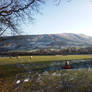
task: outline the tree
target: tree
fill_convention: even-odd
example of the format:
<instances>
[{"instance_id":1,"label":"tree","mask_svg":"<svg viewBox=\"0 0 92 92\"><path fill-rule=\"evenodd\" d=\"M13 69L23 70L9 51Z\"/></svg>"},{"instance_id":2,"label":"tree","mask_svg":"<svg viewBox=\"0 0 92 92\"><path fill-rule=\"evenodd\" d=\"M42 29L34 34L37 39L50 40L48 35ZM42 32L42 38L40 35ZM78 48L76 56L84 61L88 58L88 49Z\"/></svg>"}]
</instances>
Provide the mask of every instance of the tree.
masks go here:
<instances>
[{"instance_id":1,"label":"tree","mask_svg":"<svg viewBox=\"0 0 92 92\"><path fill-rule=\"evenodd\" d=\"M24 22L26 18L30 18L31 21L33 19L32 15L34 11L38 12L39 11L39 7L41 3L45 3L44 2L43 0L0 0L0 36L4 34L3 33L7 30L11 30L14 34L15 33L19 34L20 31L18 31L19 27L19 23L20 25L23 20Z\"/></svg>"},{"instance_id":2,"label":"tree","mask_svg":"<svg viewBox=\"0 0 92 92\"><path fill-rule=\"evenodd\" d=\"M20 33L19 29L19 25L27 19L25 18L30 18L28 19L32 21L33 19L32 15L33 13L34 12L39 12L39 7L43 2L44 4L46 0L0 0L0 36L2 36L6 30L9 30L14 33L18 34ZM57 5L62 1L60 0L53 0L56 4ZM65 1L69 2L72 0L67 0Z\"/></svg>"}]
</instances>

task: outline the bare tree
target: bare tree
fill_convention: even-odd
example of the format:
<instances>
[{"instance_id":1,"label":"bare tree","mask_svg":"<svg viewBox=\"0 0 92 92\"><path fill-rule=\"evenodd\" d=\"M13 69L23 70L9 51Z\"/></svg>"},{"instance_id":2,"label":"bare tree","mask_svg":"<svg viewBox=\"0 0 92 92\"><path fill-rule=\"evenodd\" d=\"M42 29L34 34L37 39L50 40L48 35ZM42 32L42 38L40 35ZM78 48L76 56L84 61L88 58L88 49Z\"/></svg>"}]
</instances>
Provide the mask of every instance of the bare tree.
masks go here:
<instances>
[{"instance_id":1,"label":"bare tree","mask_svg":"<svg viewBox=\"0 0 92 92\"><path fill-rule=\"evenodd\" d=\"M26 18L29 17L31 21L33 19L32 15L34 11L38 12L39 11L39 7L41 3L45 3L44 2L43 0L0 0L0 36L4 34L3 33L7 30L10 30L14 33L18 33L21 31L18 31L19 26L23 20L24 22Z\"/></svg>"},{"instance_id":2,"label":"bare tree","mask_svg":"<svg viewBox=\"0 0 92 92\"><path fill-rule=\"evenodd\" d=\"M18 34L22 31L19 31L19 27L20 29L19 24L20 26L22 22L24 22L28 17L31 22L33 20L33 16L34 12L39 12L39 7L43 2L44 4L46 0L0 0L0 36L2 36L6 30L10 31L15 34ZM60 4L61 0L51 0L55 2L56 2L57 5ZM72 1L70 0L65 0L68 1Z\"/></svg>"}]
</instances>

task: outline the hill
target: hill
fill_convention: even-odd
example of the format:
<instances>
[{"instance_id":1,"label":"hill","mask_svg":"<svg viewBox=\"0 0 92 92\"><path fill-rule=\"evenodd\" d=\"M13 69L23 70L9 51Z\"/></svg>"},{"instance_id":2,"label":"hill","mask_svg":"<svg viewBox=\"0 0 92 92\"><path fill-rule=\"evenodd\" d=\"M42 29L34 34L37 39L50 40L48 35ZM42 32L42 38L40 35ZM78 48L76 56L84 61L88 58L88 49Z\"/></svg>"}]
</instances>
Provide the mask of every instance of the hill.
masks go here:
<instances>
[{"instance_id":1,"label":"hill","mask_svg":"<svg viewBox=\"0 0 92 92\"><path fill-rule=\"evenodd\" d=\"M0 51L22 51L20 50L24 51L27 50L25 51L40 49L44 49L48 48L49 49L59 49L71 47L83 47L92 46L92 37L82 34L65 33L64 33L60 34L52 34L36 35L27 35L17 36L1 37L0 40Z\"/></svg>"}]
</instances>

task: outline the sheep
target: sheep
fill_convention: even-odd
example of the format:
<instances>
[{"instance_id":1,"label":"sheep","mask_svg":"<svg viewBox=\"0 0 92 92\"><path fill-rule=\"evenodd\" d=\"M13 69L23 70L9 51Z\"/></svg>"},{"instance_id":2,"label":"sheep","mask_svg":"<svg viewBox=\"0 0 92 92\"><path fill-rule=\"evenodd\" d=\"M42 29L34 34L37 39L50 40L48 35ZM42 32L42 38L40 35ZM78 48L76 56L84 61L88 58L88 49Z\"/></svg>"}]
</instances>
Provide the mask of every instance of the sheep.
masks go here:
<instances>
[{"instance_id":1,"label":"sheep","mask_svg":"<svg viewBox=\"0 0 92 92\"><path fill-rule=\"evenodd\" d=\"M16 56L16 59L20 59L20 56Z\"/></svg>"},{"instance_id":2,"label":"sheep","mask_svg":"<svg viewBox=\"0 0 92 92\"><path fill-rule=\"evenodd\" d=\"M32 59L32 56L30 56L30 59Z\"/></svg>"}]
</instances>

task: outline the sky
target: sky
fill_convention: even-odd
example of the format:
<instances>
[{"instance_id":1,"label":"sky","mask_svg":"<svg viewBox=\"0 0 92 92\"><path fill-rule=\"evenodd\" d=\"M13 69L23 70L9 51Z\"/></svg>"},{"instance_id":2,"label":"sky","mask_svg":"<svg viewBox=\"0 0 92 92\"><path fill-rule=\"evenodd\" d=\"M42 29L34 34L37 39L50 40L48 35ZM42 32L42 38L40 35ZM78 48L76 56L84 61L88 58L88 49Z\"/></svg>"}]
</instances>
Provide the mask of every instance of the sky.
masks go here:
<instances>
[{"instance_id":1,"label":"sky","mask_svg":"<svg viewBox=\"0 0 92 92\"><path fill-rule=\"evenodd\" d=\"M22 27L22 31L25 33L22 33L28 35L39 34L49 34L66 33L71 33L84 34L92 36L92 0L71 0L71 2L66 2L70 0L62 0L62 2L58 5L56 5L56 3L49 0L45 3L47 4L42 5L40 10L42 14L36 14L34 18L36 19L34 20L33 24L29 23L24 24Z\"/></svg>"}]
</instances>

